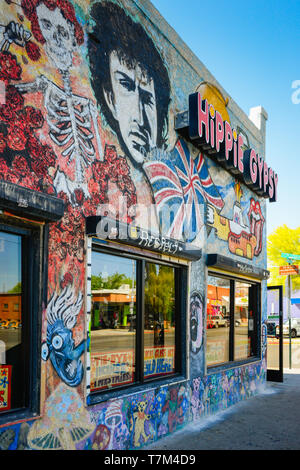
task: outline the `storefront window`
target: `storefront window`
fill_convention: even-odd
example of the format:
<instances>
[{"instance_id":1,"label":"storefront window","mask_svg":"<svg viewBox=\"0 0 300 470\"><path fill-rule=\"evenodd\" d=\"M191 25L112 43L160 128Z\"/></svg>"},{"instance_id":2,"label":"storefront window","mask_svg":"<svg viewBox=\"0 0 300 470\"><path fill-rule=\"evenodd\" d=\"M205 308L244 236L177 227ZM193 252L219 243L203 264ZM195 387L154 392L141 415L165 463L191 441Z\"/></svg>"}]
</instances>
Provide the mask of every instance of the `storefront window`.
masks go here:
<instances>
[{"instance_id":1,"label":"storefront window","mask_svg":"<svg viewBox=\"0 0 300 470\"><path fill-rule=\"evenodd\" d=\"M259 316L259 312L260 304L258 294L259 288L259 284L247 282L243 282L233 278L224 277L213 275L208 275L207 304L207 340L206 361L208 366L211 366L228 362L233 361L248 359L258 354L257 345L257 323Z\"/></svg>"},{"instance_id":2,"label":"storefront window","mask_svg":"<svg viewBox=\"0 0 300 470\"><path fill-rule=\"evenodd\" d=\"M178 341L178 332L176 328L179 320L179 308L178 277L181 269L172 266L102 252L92 249L92 265L91 288L92 297L91 320L91 392L95 392L139 383L179 372L179 365L180 361L176 363L176 349Z\"/></svg>"},{"instance_id":3,"label":"storefront window","mask_svg":"<svg viewBox=\"0 0 300 470\"><path fill-rule=\"evenodd\" d=\"M251 342L249 332L253 331L254 326L253 323L253 317L249 318L249 289L251 289L251 285L244 283L240 282L236 282L235 291L235 311L234 316L235 324L235 328L234 349L235 347L234 357L236 360L241 359L245 359L252 356L251 349Z\"/></svg>"},{"instance_id":4,"label":"storefront window","mask_svg":"<svg viewBox=\"0 0 300 470\"><path fill-rule=\"evenodd\" d=\"M24 372L25 360L23 352L22 335L22 236L0 231L0 412L25 406L25 395Z\"/></svg>"},{"instance_id":5,"label":"storefront window","mask_svg":"<svg viewBox=\"0 0 300 470\"><path fill-rule=\"evenodd\" d=\"M92 298L91 333L91 365L92 377L91 390L98 390L127 384L135 381L135 355L136 333L136 260L106 254L92 251L92 276L91 280Z\"/></svg>"},{"instance_id":6,"label":"storefront window","mask_svg":"<svg viewBox=\"0 0 300 470\"><path fill-rule=\"evenodd\" d=\"M210 365L229 361L229 327L230 313L229 309L230 289L230 281L226 279L210 276L208 278L207 305L207 364Z\"/></svg>"}]
</instances>

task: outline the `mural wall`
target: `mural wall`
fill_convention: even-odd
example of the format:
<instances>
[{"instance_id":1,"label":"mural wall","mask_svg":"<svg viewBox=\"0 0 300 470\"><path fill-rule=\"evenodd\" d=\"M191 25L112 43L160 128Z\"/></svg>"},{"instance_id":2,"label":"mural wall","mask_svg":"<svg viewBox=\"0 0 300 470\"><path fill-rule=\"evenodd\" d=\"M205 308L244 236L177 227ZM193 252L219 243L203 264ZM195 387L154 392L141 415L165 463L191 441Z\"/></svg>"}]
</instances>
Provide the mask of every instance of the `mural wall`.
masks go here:
<instances>
[{"instance_id":1,"label":"mural wall","mask_svg":"<svg viewBox=\"0 0 300 470\"><path fill-rule=\"evenodd\" d=\"M187 98L204 80L166 40L161 32L141 14L142 2L127 1L47 0L0 0L0 80L6 89L0 105L0 179L63 198L66 212L60 221L49 226L48 303L43 314L42 363L42 417L35 421L0 428L0 449L115 449L138 448L175 430L190 421L220 410L254 394L265 379L265 362L205 377L205 349L206 273L203 259L192 264L190 287L190 359L191 381L88 407L85 398L85 366L89 340L85 317L87 307L85 299L86 265L85 216L105 214L192 244L206 252L226 254L265 267L265 204L210 159L177 135L173 127L174 114L187 108ZM231 124L243 126L240 117L233 115L226 101L215 104ZM213 101L219 91L206 85L202 95L209 93ZM250 136L259 152L262 145Z\"/></svg>"}]
</instances>

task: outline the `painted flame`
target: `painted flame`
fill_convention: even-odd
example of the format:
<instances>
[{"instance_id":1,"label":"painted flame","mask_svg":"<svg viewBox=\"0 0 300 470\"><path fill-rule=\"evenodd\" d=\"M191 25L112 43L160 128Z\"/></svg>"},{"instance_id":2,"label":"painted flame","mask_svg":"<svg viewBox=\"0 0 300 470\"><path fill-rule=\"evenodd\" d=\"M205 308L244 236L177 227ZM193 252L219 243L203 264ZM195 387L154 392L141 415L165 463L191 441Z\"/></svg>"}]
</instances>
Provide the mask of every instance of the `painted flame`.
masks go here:
<instances>
[{"instance_id":1,"label":"painted flame","mask_svg":"<svg viewBox=\"0 0 300 470\"><path fill-rule=\"evenodd\" d=\"M240 182L238 182L235 184L235 188L234 188L236 196L237 202L239 202L240 203L243 193Z\"/></svg>"}]
</instances>

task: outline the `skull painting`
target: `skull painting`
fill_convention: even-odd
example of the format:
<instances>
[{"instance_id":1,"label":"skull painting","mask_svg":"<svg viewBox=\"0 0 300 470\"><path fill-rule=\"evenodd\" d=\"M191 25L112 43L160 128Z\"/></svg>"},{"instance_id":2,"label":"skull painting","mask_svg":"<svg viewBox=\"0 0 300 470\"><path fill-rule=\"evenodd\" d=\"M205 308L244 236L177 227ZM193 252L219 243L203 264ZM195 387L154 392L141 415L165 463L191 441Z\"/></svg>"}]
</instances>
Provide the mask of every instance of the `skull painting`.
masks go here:
<instances>
[{"instance_id":1,"label":"skull painting","mask_svg":"<svg viewBox=\"0 0 300 470\"><path fill-rule=\"evenodd\" d=\"M53 11L48 9L45 4L41 3L36 9L37 17L41 32L45 40L45 49L48 56L51 61L59 70L64 71L68 70L72 65L73 51L74 53L76 42L75 40L74 27L71 22L67 21L62 14L61 10L57 8Z\"/></svg>"}]
</instances>

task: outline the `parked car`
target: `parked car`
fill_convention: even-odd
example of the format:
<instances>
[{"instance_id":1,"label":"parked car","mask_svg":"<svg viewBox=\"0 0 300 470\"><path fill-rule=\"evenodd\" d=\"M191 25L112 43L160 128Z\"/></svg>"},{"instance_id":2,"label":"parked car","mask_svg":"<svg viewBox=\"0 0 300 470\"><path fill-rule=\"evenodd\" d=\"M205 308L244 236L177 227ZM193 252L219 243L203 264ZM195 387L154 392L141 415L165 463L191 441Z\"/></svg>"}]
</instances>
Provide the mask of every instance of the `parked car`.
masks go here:
<instances>
[{"instance_id":1,"label":"parked car","mask_svg":"<svg viewBox=\"0 0 300 470\"><path fill-rule=\"evenodd\" d=\"M8 326L11 320L1 320L0 323L0 327L3 328L8 328Z\"/></svg>"},{"instance_id":2,"label":"parked car","mask_svg":"<svg viewBox=\"0 0 300 470\"><path fill-rule=\"evenodd\" d=\"M229 327L230 325L230 315L226 315L225 317L224 315L224 319L226 323L225 327L226 326ZM236 327L241 325L241 319L239 318L235 318L234 322Z\"/></svg>"},{"instance_id":3,"label":"parked car","mask_svg":"<svg viewBox=\"0 0 300 470\"><path fill-rule=\"evenodd\" d=\"M6 327L16 329L20 327L21 325L20 321L18 320L11 320L8 324L8 326Z\"/></svg>"},{"instance_id":4,"label":"parked car","mask_svg":"<svg viewBox=\"0 0 300 470\"><path fill-rule=\"evenodd\" d=\"M217 328L221 326L227 326L227 321L223 316L219 315L208 315L207 320L207 327L210 328Z\"/></svg>"},{"instance_id":5,"label":"parked car","mask_svg":"<svg viewBox=\"0 0 300 470\"><path fill-rule=\"evenodd\" d=\"M298 336L300 336L300 318L292 318L291 321L291 337L294 338ZM283 323L283 335L289 335L289 320L288 320ZM278 338L279 334L279 327L277 324L276 329L276 335Z\"/></svg>"}]
</instances>

